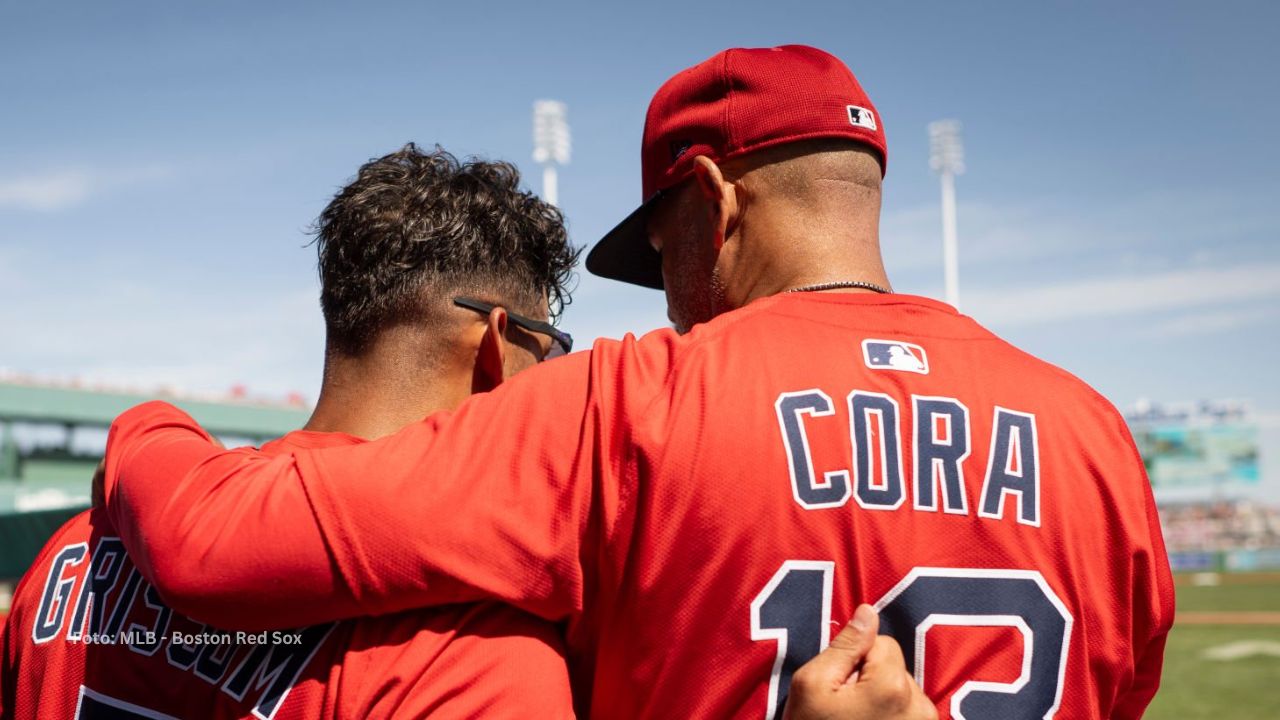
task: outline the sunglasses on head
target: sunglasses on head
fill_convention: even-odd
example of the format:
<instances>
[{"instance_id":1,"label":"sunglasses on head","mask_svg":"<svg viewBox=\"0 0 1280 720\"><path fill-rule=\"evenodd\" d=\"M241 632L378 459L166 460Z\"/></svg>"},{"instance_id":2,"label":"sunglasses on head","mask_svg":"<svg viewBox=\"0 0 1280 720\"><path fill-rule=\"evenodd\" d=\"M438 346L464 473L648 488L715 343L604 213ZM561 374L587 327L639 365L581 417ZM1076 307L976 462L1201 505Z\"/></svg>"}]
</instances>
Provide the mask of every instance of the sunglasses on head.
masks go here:
<instances>
[{"instance_id":1,"label":"sunglasses on head","mask_svg":"<svg viewBox=\"0 0 1280 720\"><path fill-rule=\"evenodd\" d=\"M452 299L455 305L487 315L499 307L503 307L506 312L510 322L528 331L549 336L554 342L550 350L544 359L548 359L570 353L572 349L573 341L569 334L558 329L549 323L528 318L511 311L504 306L464 297L456 297Z\"/></svg>"}]
</instances>

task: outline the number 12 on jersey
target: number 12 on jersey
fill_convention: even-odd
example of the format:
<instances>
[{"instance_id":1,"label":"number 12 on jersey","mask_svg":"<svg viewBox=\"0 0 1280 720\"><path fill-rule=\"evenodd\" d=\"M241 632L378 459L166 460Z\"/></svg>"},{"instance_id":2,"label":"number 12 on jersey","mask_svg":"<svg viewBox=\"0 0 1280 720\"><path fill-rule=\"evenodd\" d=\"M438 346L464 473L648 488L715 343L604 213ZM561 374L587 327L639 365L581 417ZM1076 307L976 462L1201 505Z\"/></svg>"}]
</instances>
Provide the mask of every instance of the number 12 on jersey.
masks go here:
<instances>
[{"instance_id":1,"label":"number 12 on jersey","mask_svg":"<svg viewBox=\"0 0 1280 720\"><path fill-rule=\"evenodd\" d=\"M907 666L925 690L926 669L932 663L947 662L948 657L925 658L926 636L936 626L1014 628L1021 638L1021 672L1014 681L1005 683L969 679L954 692L950 707L952 718L1026 720L1054 717L1060 705L1073 618L1039 572L1029 570L916 567L874 605L881 614L881 633L894 637L902 647ZM775 642L778 648L770 679L766 720L780 719L793 672L827 646L830 634L834 561L785 561L751 604L751 640Z\"/></svg>"}]
</instances>

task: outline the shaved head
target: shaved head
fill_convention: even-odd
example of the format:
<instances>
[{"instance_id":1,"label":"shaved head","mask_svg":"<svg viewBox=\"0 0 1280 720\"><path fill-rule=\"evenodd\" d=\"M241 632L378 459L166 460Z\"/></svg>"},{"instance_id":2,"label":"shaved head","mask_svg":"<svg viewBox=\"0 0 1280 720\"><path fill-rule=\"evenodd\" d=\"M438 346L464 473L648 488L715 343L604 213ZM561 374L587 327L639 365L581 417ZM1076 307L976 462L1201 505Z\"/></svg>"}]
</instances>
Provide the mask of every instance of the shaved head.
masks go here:
<instances>
[{"instance_id":1,"label":"shaved head","mask_svg":"<svg viewBox=\"0 0 1280 720\"><path fill-rule=\"evenodd\" d=\"M846 139L819 138L771 147L729 160L721 166L727 179L739 181L754 195L780 197L806 203L829 197L834 192L851 192L862 195L880 192L882 179L880 159L874 150L863 144Z\"/></svg>"},{"instance_id":2,"label":"shaved head","mask_svg":"<svg viewBox=\"0 0 1280 720\"><path fill-rule=\"evenodd\" d=\"M692 177L674 188L651 212L647 225L650 243L661 252L670 318L679 330L686 330L725 311L745 305L753 299L807 284L851 280L887 285L879 248L878 226L881 198L882 166L878 152L852 139L818 138L761 149L717 164L707 157L697 157Z\"/></svg>"}]
</instances>

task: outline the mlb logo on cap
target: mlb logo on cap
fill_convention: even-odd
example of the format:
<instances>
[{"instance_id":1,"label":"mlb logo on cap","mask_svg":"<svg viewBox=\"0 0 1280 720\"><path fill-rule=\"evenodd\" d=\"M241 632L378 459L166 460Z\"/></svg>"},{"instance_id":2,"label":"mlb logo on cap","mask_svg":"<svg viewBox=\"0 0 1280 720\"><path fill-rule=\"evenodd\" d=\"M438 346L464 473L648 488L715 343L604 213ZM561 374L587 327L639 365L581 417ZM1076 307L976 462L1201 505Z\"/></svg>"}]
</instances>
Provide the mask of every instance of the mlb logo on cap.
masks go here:
<instances>
[{"instance_id":1,"label":"mlb logo on cap","mask_svg":"<svg viewBox=\"0 0 1280 720\"><path fill-rule=\"evenodd\" d=\"M853 105L848 105L847 109L849 116L850 123L855 126L863 127L873 131L877 130L874 114L871 110Z\"/></svg>"},{"instance_id":2,"label":"mlb logo on cap","mask_svg":"<svg viewBox=\"0 0 1280 720\"><path fill-rule=\"evenodd\" d=\"M864 360L867 367L878 370L892 370L928 374L929 370L927 355L923 347L915 344L898 341L867 339L862 344Z\"/></svg>"},{"instance_id":3,"label":"mlb logo on cap","mask_svg":"<svg viewBox=\"0 0 1280 720\"><path fill-rule=\"evenodd\" d=\"M819 138L847 139L874 152L884 170L887 152L883 123L866 92L847 66L829 53L802 44L768 48L730 48L670 78L655 94L647 112L641 147L642 204L595 245L586 258L586 268L595 275L657 289L664 288L660 254L650 246L646 231L647 214L663 194L692 176L697 157L705 156L717 164L770 147Z\"/></svg>"}]
</instances>

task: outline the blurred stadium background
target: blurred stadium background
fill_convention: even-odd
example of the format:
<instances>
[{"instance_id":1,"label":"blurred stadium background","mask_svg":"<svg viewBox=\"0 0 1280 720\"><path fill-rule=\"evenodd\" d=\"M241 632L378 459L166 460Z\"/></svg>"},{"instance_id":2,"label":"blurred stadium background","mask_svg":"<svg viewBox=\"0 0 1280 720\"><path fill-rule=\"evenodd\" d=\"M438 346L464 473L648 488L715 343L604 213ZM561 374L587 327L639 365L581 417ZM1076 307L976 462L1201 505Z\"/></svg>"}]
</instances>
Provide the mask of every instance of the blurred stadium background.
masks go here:
<instances>
[{"instance_id":1,"label":"blurred stadium background","mask_svg":"<svg viewBox=\"0 0 1280 720\"><path fill-rule=\"evenodd\" d=\"M1124 408L1153 485L1177 586L1178 620L1167 647L1164 683L1148 718L1280 718L1280 438L1274 365L1280 276L1276 253L1274 94L1256 92L1273 81L1275 4L1174 2L1158 7L1095 2L1060 7L1007 2L998 11L949 2L920 7L829 2L805 12L784 3L739 3L732 18L713 5L531 7L495 14L490 6L397 4L346 10L296 2L223 9L152 4L0 8L0 94L18 109L0 120L0 328L0 614L36 551L63 521L89 504L89 482L115 414L151 397L176 402L230 445L255 444L303 425L309 404L283 389L314 386L320 354L312 255L299 228L356 163L411 139L518 161L528 157L527 103L546 91L568 100L582 131L561 187L575 240L592 241L634 205L638 188L635 147L647 97L660 79L723 46L810 42L850 60L890 121L894 161L886 183L885 250L896 288L943 298L936 187L928 172L924 127L943 113L964 117L976 157L958 205L966 311L1025 348L1078 374L1122 405L1141 393L1161 397ZM664 320L655 295L583 278L570 329L582 340L655 326ZM557 125L566 107L544 106L543 151L524 172L531 183L570 159ZM231 378L251 378L268 391L199 392ZM1255 405L1218 398L1246 389Z\"/></svg>"}]
</instances>

